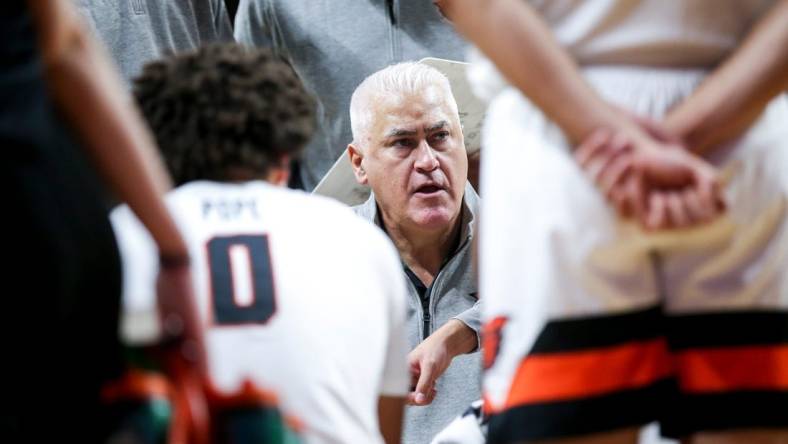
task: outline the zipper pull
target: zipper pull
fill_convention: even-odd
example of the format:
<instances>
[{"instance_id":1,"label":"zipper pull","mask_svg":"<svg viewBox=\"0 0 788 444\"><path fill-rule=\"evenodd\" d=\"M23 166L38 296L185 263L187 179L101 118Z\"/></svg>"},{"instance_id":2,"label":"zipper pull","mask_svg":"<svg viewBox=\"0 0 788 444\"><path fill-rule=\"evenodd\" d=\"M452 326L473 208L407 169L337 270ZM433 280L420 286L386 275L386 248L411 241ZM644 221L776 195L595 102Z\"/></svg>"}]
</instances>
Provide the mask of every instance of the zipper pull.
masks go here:
<instances>
[{"instance_id":1,"label":"zipper pull","mask_svg":"<svg viewBox=\"0 0 788 444\"><path fill-rule=\"evenodd\" d=\"M394 0L386 0L389 18L390 18L391 25L396 26L397 24L397 19L395 15L394 6Z\"/></svg>"}]
</instances>

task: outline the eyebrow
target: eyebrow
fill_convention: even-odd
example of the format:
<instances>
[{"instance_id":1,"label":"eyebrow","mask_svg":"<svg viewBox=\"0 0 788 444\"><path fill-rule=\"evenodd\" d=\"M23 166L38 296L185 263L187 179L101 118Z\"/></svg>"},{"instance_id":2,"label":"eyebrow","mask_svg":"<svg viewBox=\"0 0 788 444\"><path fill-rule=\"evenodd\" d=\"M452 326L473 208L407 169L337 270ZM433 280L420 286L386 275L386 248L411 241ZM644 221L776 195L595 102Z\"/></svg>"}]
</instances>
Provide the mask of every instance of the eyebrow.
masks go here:
<instances>
[{"instance_id":1,"label":"eyebrow","mask_svg":"<svg viewBox=\"0 0 788 444\"><path fill-rule=\"evenodd\" d=\"M385 134L387 138L394 137L413 136L417 135L417 131L407 129L395 128ZM448 126L448 122L444 120L428 127L424 127L424 131L427 133L433 132L439 130Z\"/></svg>"},{"instance_id":2,"label":"eyebrow","mask_svg":"<svg viewBox=\"0 0 788 444\"><path fill-rule=\"evenodd\" d=\"M393 129L387 133L385 137L389 138L391 137L414 136L417 134L417 131L413 130L402 129L398 128Z\"/></svg>"},{"instance_id":3,"label":"eyebrow","mask_svg":"<svg viewBox=\"0 0 788 444\"><path fill-rule=\"evenodd\" d=\"M427 133L439 130L444 128L448 126L448 122L444 120L443 120L429 127L425 127L424 129Z\"/></svg>"}]
</instances>

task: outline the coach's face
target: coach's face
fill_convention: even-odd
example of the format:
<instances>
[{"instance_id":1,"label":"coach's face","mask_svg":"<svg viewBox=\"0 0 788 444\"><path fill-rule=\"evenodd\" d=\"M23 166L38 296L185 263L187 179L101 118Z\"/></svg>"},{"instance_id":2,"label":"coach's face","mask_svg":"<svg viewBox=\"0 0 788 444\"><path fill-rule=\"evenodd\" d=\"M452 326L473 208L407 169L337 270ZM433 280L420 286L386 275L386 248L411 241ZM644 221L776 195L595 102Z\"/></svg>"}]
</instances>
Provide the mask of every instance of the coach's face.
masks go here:
<instances>
[{"instance_id":1,"label":"coach's face","mask_svg":"<svg viewBox=\"0 0 788 444\"><path fill-rule=\"evenodd\" d=\"M467 175L467 159L458 115L447 102L446 92L438 86L427 86L417 94L383 98L372 102L371 111L373 115L367 134L367 140L358 141L359 156L354 157L351 149L351 158L358 181L369 185L374 192L386 222L426 230L439 230L458 219Z\"/></svg>"}]
</instances>

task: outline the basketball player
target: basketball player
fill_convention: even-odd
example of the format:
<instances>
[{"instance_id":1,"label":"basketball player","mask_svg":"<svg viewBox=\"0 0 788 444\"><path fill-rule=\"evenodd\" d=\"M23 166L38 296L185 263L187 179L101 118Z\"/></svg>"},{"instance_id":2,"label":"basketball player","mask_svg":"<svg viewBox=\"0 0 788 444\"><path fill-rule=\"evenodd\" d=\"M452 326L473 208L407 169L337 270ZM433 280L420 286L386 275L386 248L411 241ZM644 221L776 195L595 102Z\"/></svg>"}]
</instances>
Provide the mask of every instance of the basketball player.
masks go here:
<instances>
[{"instance_id":1,"label":"basketball player","mask_svg":"<svg viewBox=\"0 0 788 444\"><path fill-rule=\"evenodd\" d=\"M245 50L235 45L213 46L149 64L135 83L134 93L154 132L178 187L166 199L189 245L195 277L194 284L205 331L210 391L231 398L249 386L277 392L283 411L297 415L304 425L302 435L308 443L398 443L403 407L409 383L406 361L407 345L404 331L406 292L397 255L385 235L336 202L285 189L292 160L296 159L314 131L314 105L292 68L266 50ZM162 326L156 322L153 301L153 245L127 208L118 208L112 216L124 262L124 300L127 342L135 344L154 343Z\"/></svg>"},{"instance_id":2,"label":"basketball player","mask_svg":"<svg viewBox=\"0 0 788 444\"><path fill-rule=\"evenodd\" d=\"M788 87L788 1L622 1L550 2L446 0L442 9L487 54L511 83L492 99L486 122L484 146L489 147L482 170L483 206L480 263L481 292L486 304L485 406L490 414L489 443L540 442L603 443L635 442L639 425L659 419L663 435L703 443L777 443L788 439L788 191L788 103L783 93ZM656 125L631 117L635 114L651 118Z\"/></svg>"}]
</instances>

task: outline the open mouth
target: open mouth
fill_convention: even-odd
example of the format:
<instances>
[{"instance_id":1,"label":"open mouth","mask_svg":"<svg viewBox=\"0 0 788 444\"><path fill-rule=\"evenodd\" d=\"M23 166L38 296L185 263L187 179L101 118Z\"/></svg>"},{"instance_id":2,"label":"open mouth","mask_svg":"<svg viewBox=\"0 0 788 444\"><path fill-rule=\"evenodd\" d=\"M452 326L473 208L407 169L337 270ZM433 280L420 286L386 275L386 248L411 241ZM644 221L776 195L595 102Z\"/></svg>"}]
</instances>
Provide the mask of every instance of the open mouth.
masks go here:
<instances>
[{"instance_id":1,"label":"open mouth","mask_svg":"<svg viewBox=\"0 0 788 444\"><path fill-rule=\"evenodd\" d=\"M443 188L439 186L435 185L425 185L416 189L416 194L429 195L437 193L444 190L443 189Z\"/></svg>"}]
</instances>

